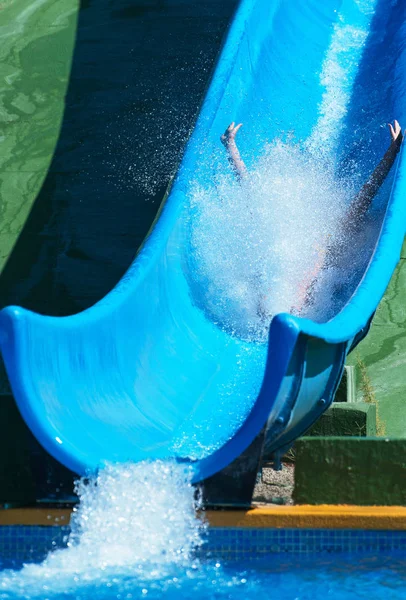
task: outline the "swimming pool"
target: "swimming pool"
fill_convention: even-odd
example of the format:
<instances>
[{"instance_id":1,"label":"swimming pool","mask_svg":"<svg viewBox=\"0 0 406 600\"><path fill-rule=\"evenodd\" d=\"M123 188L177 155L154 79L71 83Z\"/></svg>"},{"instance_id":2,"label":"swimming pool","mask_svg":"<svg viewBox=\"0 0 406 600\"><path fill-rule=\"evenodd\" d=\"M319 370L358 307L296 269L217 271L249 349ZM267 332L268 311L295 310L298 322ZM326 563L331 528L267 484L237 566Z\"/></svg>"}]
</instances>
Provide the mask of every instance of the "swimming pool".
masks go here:
<instances>
[{"instance_id":1,"label":"swimming pool","mask_svg":"<svg viewBox=\"0 0 406 600\"><path fill-rule=\"evenodd\" d=\"M69 526L1 526L0 531L0 553L2 570L0 574L0 598L14 600L33 598L60 600L99 598L104 600L142 598L189 598L210 600L235 599L312 600L366 598L370 600L401 600L406 589L406 531L364 530L220 528L209 528L204 537L204 542L191 561L181 562L135 564L118 567L111 566L94 571L71 569L65 561L63 568L56 570L45 563L39 564L51 549L57 550L67 544Z\"/></svg>"}]
</instances>

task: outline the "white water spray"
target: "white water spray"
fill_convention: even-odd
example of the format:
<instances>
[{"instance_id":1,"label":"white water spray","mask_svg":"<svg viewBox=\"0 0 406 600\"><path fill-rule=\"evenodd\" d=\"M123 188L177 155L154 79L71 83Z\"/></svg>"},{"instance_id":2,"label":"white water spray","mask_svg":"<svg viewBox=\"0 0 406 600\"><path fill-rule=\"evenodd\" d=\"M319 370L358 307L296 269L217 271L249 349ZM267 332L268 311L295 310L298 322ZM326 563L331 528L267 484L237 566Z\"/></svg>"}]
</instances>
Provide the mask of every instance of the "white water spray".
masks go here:
<instances>
[{"instance_id":1,"label":"white water spray","mask_svg":"<svg viewBox=\"0 0 406 600\"><path fill-rule=\"evenodd\" d=\"M162 578L180 569L193 567L193 551L202 544L203 523L195 516L194 491L191 485L191 474L185 466L170 462L155 461L135 464L108 466L94 479L88 482L81 480L77 487L80 503L71 523L72 529L67 548L50 553L42 564L27 565L20 571L4 571L0 577L0 598L35 597L45 598L90 585L109 588L114 578L120 576L136 578L145 581Z\"/></svg>"},{"instance_id":2,"label":"white water spray","mask_svg":"<svg viewBox=\"0 0 406 600\"><path fill-rule=\"evenodd\" d=\"M344 212L351 189L335 180L332 166L295 146L278 141L266 148L255 169L241 185L225 177L215 187L195 189L190 199L192 208L191 233L193 283L198 286L199 300L215 321L242 338L258 341L264 340L273 314L284 312L306 313L306 289L321 269L327 248L337 234L337 223ZM321 305L325 299L319 298Z\"/></svg>"},{"instance_id":3,"label":"white water spray","mask_svg":"<svg viewBox=\"0 0 406 600\"><path fill-rule=\"evenodd\" d=\"M358 190L354 181L337 179L337 147L377 0L358 0L345 5L334 26L330 45L321 68L320 84L324 90L319 108L319 117L308 139L297 145L277 140L264 149L248 179L240 184L230 176L224 176L214 184L204 188L195 186L190 195L190 241L191 247L190 268L194 300L216 323L241 339L265 342L272 317L279 312L289 312L321 321L331 318L336 308L334 298L336 282L345 287L347 275L346 270L327 269L329 248L345 242L346 210Z\"/></svg>"}]
</instances>

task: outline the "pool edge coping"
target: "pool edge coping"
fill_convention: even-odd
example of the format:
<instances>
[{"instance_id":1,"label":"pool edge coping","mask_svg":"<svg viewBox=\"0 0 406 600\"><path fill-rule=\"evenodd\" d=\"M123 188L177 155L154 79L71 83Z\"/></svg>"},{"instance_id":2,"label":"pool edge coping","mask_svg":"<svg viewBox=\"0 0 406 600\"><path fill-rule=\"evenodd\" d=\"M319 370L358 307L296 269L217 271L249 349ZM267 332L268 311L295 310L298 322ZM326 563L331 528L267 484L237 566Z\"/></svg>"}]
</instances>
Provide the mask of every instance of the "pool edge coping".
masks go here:
<instances>
[{"instance_id":1,"label":"pool edge coping","mask_svg":"<svg viewBox=\"0 0 406 600\"><path fill-rule=\"evenodd\" d=\"M406 506L363 506L341 505L299 505L297 506L260 506L245 510L238 509L234 510L227 509L200 511L199 515L207 520L209 527L216 528L287 528L310 529L355 529L378 530L406 530ZM69 526L72 510L68 508L11 508L0 510L0 526L20 525L31 526Z\"/></svg>"}]
</instances>

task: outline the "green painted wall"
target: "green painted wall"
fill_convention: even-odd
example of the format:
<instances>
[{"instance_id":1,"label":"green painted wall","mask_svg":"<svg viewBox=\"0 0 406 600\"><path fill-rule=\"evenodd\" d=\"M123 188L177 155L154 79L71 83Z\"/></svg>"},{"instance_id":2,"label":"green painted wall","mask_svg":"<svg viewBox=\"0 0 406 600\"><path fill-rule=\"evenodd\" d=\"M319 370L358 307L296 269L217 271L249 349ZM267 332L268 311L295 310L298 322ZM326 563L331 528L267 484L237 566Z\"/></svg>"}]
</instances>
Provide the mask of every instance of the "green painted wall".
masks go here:
<instances>
[{"instance_id":1,"label":"green painted wall","mask_svg":"<svg viewBox=\"0 0 406 600\"><path fill-rule=\"evenodd\" d=\"M304 437L295 443L296 456L294 502L300 504L342 504L365 505L406 505L406 439L400 439L341 437Z\"/></svg>"},{"instance_id":2,"label":"green painted wall","mask_svg":"<svg viewBox=\"0 0 406 600\"><path fill-rule=\"evenodd\" d=\"M3 0L0 4L0 272L3 267L13 247L46 175L56 145L64 110L64 99L67 87L75 37L78 0L47 0L40 2L29 0Z\"/></svg>"},{"instance_id":3,"label":"green painted wall","mask_svg":"<svg viewBox=\"0 0 406 600\"><path fill-rule=\"evenodd\" d=\"M393 437L406 438L406 242L402 251L401 259L385 295L379 306L370 331L365 339L349 357L348 364L356 366L357 371L357 400L377 403L378 415L378 434Z\"/></svg>"},{"instance_id":4,"label":"green painted wall","mask_svg":"<svg viewBox=\"0 0 406 600\"><path fill-rule=\"evenodd\" d=\"M344 402L334 402L331 406L306 433L306 436L354 436L358 437L363 436L376 436L376 405L362 402L356 402L352 403Z\"/></svg>"}]
</instances>

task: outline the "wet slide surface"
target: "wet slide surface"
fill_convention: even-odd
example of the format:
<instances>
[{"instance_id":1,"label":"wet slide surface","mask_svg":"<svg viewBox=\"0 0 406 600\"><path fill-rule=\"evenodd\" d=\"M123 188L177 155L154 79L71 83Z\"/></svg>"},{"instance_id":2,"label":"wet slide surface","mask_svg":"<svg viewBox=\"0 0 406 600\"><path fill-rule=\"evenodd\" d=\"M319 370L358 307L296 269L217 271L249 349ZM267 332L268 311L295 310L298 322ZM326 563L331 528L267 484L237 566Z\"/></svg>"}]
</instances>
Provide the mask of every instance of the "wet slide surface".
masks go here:
<instances>
[{"instance_id":1,"label":"wet slide surface","mask_svg":"<svg viewBox=\"0 0 406 600\"><path fill-rule=\"evenodd\" d=\"M301 317L278 313L267 332L273 314L291 310L304 275L320 258L319 254L331 241L349 202L389 143L381 124L395 113L401 122L404 115L402 79L396 77L406 59L401 53L403 8L395 4L390 14L380 2L310 2L299 11L288 3L245 0L239 7L176 179L151 235L121 283L99 303L83 313L65 318L46 317L14 307L1 312L2 351L16 400L25 420L44 447L61 462L78 473L96 469L104 462L178 457L192 460L196 481L209 476L238 456L252 441L267 421L267 449L281 449L306 430L332 400L349 347L364 330L384 291L399 255L404 233L404 209L401 198L405 175L402 158L394 180L386 182L359 234L351 240L337 239L340 261L322 273L314 288L312 302ZM245 123L240 146L252 176L245 186L235 184L217 137L231 118Z\"/></svg>"}]
</instances>

